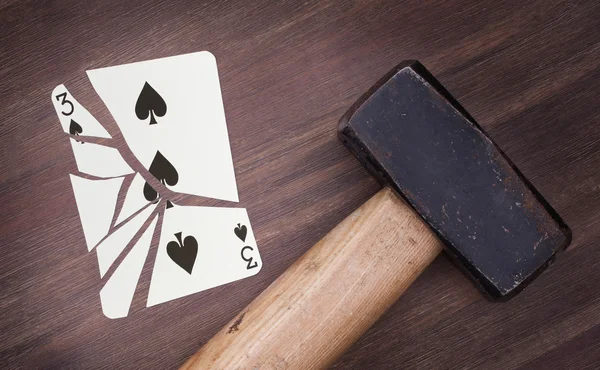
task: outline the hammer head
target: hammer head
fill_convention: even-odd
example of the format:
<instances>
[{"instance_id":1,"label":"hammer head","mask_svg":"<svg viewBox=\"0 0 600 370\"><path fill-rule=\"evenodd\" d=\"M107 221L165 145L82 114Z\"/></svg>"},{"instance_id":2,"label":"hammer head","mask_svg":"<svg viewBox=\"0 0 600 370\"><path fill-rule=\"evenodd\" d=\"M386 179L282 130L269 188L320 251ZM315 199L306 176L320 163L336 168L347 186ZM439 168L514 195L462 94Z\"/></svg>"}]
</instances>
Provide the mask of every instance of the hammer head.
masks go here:
<instances>
[{"instance_id":1,"label":"hammer head","mask_svg":"<svg viewBox=\"0 0 600 370\"><path fill-rule=\"evenodd\" d=\"M571 231L558 215L465 110L419 62L409 61L400 64L387 74L356 103L340 121L339 138L381 182L395 190L423 219L444 243L446 252L478 286L491 297L497 299L512 297L551 263L558 252L564 250L571 241Z\"/></svg>"}]
</instances>

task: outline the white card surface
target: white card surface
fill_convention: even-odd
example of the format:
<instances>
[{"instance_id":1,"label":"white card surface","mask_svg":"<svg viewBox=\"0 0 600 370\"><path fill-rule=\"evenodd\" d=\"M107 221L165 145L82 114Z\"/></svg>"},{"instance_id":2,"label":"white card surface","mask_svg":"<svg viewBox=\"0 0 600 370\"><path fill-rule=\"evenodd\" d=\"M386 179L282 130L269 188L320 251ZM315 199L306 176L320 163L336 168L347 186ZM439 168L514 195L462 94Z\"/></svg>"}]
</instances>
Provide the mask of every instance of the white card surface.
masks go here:
<instances>
[{"instance_id":1,"label":"white card surface","mask_svg":"<svg viewBox=\"0 0 600 370\"><path fill-rule=\"evenodd\" d=\"M52 101L64 132L74 135L88 136L92 137L111 138L109 134L101 124L82 106L75 99L68 91L65 86L61 84L56 87L52 93Z\"/></svg>"},{"instance_id":2,"label":"white card surface","mask_svg":"<svg viewBox=\"0 0 600 370\"><path fill-rule=\"evenodd\" d=\"M113 116L131 150L145 168L175 192L183 193L238 202L238 196L219 82L216 60L208 51L188 54L86 71L94 88ZM152 167L155 157L160 164ZM172 167L176 170L177 176L173 175Z\"/></svg>"},{"instance_id":3,"label":"white card surface","mask_svg":"<svg viewBox=\"0 0 600 370\"><path fill-rule=\"evenodd\" d=\"M174 206L165 210L159 245L152 275L147 304L148 307L254 275L260 271L262 263L246 210L242 208L227 208Z\"/></svg>"},{"instance_id":4,"label":"white card surface","mask_svg":"<svg viewBox=\"0 0 600 370\"><path fill-rule=\"evenodd\" d=\"M113 319L127 317L131 305L137 284L150 248L151 243L158 216L155 216L153 221L118 267L100 292L101 303L103 312L106 317Z\"/></svg>"},{"instance_id":5,"label":"white card surface","mask_svg":"<svg viewBox=\"0 0 600 370\"><path fill-rule=\"evenodd\" d=\"M118 225L123 221L141 209L150 202L145 198L143 192L146 182L142 176L137 172L129 187L127 191L123 206L118 216L116 221L116 225Z\"/></svg>"},{"instance_id":6,"label":"white card surface","mask_svg":"<svg viewBox=\"0 0 600 370\"><path fill-rule=\"evenodd\" d=\"M100 276L103 277L113 263L140 229L156 207L156 205L150 205L136 216L124 224L105 239L97 246L96 250L100 272Z\"/></svg>"},{"instance_id":7,"label":"white card surface","mask_svg":"<svg viewBox=\"0 0 600 370\"><path fill-rule=\"evenodd\" d=\"M124 160L117 149L101 145L90 143L84 143L78 142L74 139L70 139L71 144L78 169L80 172L103 178L123 176L134 172L128 164Z\"/></svg>"},{"instance_id":8,"label":"white card surface","mask_svg":"<svg viewBox=\"0 0 600 370\"><path fill-rule=\"evenodd\" d=\"M98 178L93 180L71 175L71 180L88 250L95 249L101 277L109 277L99 293L103 312L109 318L122 318L128 315L140 276L151 248L158 248L152 266L152 274L146 306L152 306L255 275L263 266L246 210L242 208L190 207L173 205L167 200L167 207L149 222L149 218L156 209L160 195L137 172L127 190L122 208L116 218L116 224L111 226L124 176L135 173L116 148L92 143L81 143L75 136L70 141L79 172ZM209 51L188 54L86 71L91 84L114 118L127 144L136 158L150 173L173 192L238 202L238 195L215 57ZM53 90L51 98L63 130L72 135L112 139L106 130L69 92L63 84ZM162 216L159 244L152 245L152 238ZM140 239L132 246L134 237L141 234ZM111 277L106 276L109 270L115 270ZM128 245L132 248L124 255Z\"/></svg>"},{"instance_id":9,"label":"white card surface","mask_svg":"<svg viewBox=\"0 0 600 370\"><path fill-rule=\"evenodd\" d=\"M124 179L123 177L103 180L91 180L79 177L74 175L70 175L71 182L87 246L88 251L91 251L101 239L107 235L111 225L119 192Z\"/></svg>"}]
</instances>

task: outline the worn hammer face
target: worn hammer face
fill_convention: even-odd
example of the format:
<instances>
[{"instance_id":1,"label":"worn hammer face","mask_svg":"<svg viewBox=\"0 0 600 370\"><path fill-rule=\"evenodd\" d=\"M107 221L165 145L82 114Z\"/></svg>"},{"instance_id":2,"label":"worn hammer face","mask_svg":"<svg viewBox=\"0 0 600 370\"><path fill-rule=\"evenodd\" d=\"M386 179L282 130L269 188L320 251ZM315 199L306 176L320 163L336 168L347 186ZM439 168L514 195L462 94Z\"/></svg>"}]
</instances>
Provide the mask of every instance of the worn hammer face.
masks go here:
<instances>
[{"instance_id":1,"label":"worn hammer face","mask_svg":"<svg viewBox=\"0 0 600 370\"><path fill-rule=\"evenodd\" d=\"M444 243L448 254L473 280L477 285L494 298L508 298L519 292L524 286L548 266L558 251L564 250L571 240L571 231L551 207L483 131L475 121L422 65L415 61L407 61L396 67L359 100L340 121L339 137L379 180L392 188L408 202Z\"/></svg>"}]
</instances>

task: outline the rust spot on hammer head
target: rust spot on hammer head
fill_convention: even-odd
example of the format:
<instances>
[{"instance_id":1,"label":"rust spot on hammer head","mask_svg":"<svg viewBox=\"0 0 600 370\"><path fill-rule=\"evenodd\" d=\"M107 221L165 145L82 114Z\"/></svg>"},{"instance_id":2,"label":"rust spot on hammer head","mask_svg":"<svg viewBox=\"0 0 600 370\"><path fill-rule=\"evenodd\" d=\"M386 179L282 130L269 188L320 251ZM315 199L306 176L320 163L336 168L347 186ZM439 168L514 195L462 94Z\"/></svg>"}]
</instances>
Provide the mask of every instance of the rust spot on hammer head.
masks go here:
<instances>
[{"instance_id":1,"label":"rust spot on hammer head","mask_svg":"<svg viewBox=\"0 0 600 370\"><path fill-rule=\"evenodd\" d=\"M409 61L399 65L383 78L353 106L340 122L339 138L383 184L391 187L410 204L444 243L449 255L480 288L495 298L509 298L518 292L553 260L556 254L570 244L571 232L559 216L466 111L421 64L415 61Z\"/></svg>"}]
</instances>

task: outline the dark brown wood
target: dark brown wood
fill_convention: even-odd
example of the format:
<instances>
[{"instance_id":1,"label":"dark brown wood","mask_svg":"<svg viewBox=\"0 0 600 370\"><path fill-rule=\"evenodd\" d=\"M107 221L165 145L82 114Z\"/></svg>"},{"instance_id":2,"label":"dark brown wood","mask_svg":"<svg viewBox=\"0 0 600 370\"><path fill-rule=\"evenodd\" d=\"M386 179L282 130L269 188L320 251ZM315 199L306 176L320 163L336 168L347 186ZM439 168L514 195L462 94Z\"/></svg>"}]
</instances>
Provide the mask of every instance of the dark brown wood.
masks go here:
<instances>
[{"instance_id":1,"label":"dark brown wood","mask_svg":"<svg viewBox=\"0 0 600 370\"><path fill-rule=\"evenodd\" d=\"M440 368L531 369L595 367L600 361L600 264L600 124L600 3L594 0L568 1L367 1L229 1L198 2L194 1L6 1L0 3L0 162L0 368L172 368L181 364L320 238L379 189L375 181L336 139L337 121L349 106L384 73L403 59L420 59L481 125L573 229L573 245L550 268L513 300L500 304L487 302L446 258L440 256L399 302L332 367L339 369ZM128 318L107 320L101 312L98 292L103 285L94 254L87 253L67 173L76 171L68 140L62 132L50 100L50 91L61 82L114 134L117 127L84 75L87 69L201 50L211 50L217 57L241 203L248 210L265 265L257 276L148 309L144 308L153 253L149 257ZM190 200L180 196L179 201L210 205L208 200ZM116 134L127 161L134 160Z\"/></svg>"}]
</instances>

